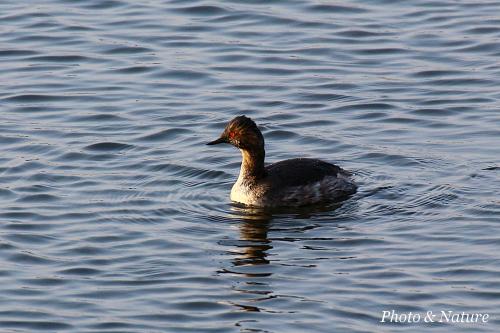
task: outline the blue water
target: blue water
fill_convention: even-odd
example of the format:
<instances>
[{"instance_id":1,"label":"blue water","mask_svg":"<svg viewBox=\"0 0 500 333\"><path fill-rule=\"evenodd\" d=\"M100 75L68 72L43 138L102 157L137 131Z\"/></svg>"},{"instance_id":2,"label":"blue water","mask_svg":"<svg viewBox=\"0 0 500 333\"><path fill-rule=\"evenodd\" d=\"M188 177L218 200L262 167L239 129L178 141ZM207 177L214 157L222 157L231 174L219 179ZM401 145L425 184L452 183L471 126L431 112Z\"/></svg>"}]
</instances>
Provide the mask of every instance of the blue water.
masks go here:
<instances>
[{"instance_id":1,"label":"blue water","mask_svg":"<svg viewBox=\"0 0 500 333\"><path fill-rule=\"evenodd\" d=\"M499 332L500 316L500 3L496 1L413 0L409 1L214 1L50 0L17 2L0 1L0 332L298 332ZM232 147L208 147L203 144L216 138L228 120L243 113L255 119L265 135L268 163L299 156L326 159L354 172L361 190L344 204L284 211L247 210L230 202L228 193L239 172L240 153ZM380 323L383 310L402 312L448 311L490 314L488 323L464 324L414 323L408 324Z\"/></svg>"}]
</instances>

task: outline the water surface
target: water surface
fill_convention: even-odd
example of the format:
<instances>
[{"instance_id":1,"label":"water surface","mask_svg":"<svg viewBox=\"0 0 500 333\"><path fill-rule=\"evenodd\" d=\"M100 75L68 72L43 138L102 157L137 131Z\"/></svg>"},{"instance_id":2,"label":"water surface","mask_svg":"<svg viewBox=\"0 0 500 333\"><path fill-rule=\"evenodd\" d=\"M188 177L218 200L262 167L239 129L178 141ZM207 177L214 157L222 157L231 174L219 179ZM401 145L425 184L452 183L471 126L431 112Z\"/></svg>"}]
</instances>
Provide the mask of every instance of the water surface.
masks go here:
<instances>
[{"instance_id":1,"label":"water surface","mask_svg":"<svg viewBox=\"0 0 500 333\"><path fill-rule=\"evenodd\" d=\"M500 156L500 4L495 1L239 1L159 1L103 0L75 1L42 0L22 3L8 0L0 3L0 331L4 332L399 332L497 332L500 324ZM300 156L321 158L353 171L361 191L342 205L269 212L247 209L231 204L228 193L238 173L240 155L233 147L208 147L203 144L216 138L228 120L241 113L256 119L266 137L268 162ZM383 310L420 313L445 310L488 313L491 319L487 324L379 324Z\"/></svg>"}]
</instances>

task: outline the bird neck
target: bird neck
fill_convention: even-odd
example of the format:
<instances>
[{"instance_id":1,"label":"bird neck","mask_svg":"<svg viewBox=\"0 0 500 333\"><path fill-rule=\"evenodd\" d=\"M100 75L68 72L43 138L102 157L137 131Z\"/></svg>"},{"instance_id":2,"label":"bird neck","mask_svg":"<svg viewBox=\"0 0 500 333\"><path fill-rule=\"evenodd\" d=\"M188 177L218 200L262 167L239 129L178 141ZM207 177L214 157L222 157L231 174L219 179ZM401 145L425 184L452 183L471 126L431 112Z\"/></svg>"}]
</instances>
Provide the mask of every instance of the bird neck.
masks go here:
<instances>
[{"instance_id":1,"label":"bird neck","mask_svg":"<svg viewBox=\"0 0 500 333\"><path fill-rule=\"evenodd\" d=\"M258 148L244 149L240 149L242 156L242 161L239 178L243 180L244 179L259 179L265 176L264 159L265 161L265 152L263 146Z\"/></svg>"}]
</instances>

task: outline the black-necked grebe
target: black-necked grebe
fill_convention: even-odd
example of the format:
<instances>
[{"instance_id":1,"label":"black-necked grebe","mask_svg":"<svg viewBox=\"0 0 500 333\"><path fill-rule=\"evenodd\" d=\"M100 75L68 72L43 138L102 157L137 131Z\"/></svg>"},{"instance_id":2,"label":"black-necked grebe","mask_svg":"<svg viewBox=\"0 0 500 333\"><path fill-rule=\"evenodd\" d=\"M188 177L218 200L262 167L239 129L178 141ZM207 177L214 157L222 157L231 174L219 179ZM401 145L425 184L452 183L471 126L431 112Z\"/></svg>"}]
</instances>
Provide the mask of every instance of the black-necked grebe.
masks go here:
<instances>
[{"instance_id":1,"label":"black-necked grebe","mask_svg":"<svg viewBox=\"0 0 500 333\"><path fill-rule=\"evenodd\" d=\"M313 204L324 202L333 202L342 200L356 192L357 186L349 177L350 173L335 165L317 159L301 158L285 160L266 166L264 165L265 153L263 136L254 121L245 116L238 116L228 123L219 139L206 144L213 145L221 143L228 143L240 149L242 156L242 162L239 176L231 191L231 200L247 205L261 207L286 206L297 206Z\"/></svg>"}]
</instances>

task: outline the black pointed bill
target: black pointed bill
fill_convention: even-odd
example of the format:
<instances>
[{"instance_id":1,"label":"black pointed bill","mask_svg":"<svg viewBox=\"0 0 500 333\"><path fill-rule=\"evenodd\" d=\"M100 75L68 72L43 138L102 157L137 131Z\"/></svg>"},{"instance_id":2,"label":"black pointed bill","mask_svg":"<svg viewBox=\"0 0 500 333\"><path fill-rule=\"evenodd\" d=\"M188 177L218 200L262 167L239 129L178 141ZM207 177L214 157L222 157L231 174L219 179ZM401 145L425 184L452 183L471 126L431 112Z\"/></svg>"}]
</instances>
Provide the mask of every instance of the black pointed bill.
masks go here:
<instances>
[{"instance_id":1,"label":"black pointed bill","mask_svg":"<svg viewBox=\"0 0 500 333\"><path fill-rule=\"evenodd\" d=\"M207 143L206 145L214 145L222 143L227 143L227 140L225 138L221 137L221 138L215 140Z\"/></svg>"}]
</instances>

